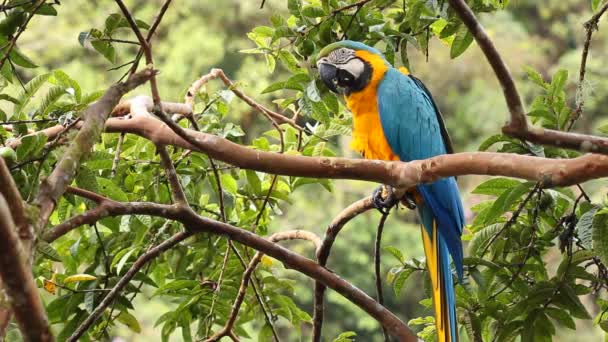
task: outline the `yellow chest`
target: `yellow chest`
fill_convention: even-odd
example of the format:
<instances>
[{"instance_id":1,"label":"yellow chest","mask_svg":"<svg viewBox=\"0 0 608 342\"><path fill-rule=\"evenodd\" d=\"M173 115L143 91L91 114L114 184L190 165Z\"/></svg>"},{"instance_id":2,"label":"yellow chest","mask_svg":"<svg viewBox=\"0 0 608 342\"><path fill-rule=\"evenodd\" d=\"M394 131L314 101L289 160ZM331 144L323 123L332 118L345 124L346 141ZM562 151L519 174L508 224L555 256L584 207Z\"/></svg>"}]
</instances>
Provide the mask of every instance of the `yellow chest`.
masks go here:
<instances>
[{"instance_id":1,"label":"yellow chest","mask_svg":"<svg viewBox=\"0 0 608 342\"><path fill-rule=\"evenodd\" d=\"M393 160L399 160L399 156L395 155L387 142L382 128L379 115L377 99L377 88L380 82L388 68L382 59L366 51L356 51L358 56L372 65L373 73L368 85L362 90L351 94L345 98L347 107L353 113L353 139L350 145L352 149L361 153L365 159Z\"/></svg>"}]
</instances>

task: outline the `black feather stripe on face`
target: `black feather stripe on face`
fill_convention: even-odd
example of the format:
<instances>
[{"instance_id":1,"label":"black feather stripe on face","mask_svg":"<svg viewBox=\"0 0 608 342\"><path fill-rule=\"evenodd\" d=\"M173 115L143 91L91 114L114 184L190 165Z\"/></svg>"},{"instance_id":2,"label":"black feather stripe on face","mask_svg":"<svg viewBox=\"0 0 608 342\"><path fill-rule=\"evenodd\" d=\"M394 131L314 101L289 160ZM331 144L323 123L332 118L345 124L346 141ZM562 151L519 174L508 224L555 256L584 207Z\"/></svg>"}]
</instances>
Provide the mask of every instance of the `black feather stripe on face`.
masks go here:
<instances>
[{"instance_id":1,"label":"black feather stripe on face","mask_svg":"<svg viewBox=\"0 0 608 342\"><path fill-rule=\"evenodd\" d=\"M346 90L343 92L347 95L363 90L367 86L371 79L372 73L372 66L368 62L364 61L364 65L363 72L358 76L360 77L355 77L345 70L339 69L337 74L338 82L338 86L342 87Z\"/></svg>"}]
</instances>

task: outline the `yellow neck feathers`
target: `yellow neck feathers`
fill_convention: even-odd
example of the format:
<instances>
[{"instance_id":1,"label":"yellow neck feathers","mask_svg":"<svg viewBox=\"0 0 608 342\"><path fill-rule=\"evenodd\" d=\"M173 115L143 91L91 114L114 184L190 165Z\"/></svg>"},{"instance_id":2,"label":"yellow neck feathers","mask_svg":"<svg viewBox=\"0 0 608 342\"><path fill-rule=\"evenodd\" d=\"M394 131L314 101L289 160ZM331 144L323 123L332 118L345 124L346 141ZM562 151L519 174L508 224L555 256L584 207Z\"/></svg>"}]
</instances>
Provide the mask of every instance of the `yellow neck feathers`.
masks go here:
<instances>
[{"instance_id":1,"label":"yellow neck feathers","mask_svg":"<svg viewBox=\"0 0 608 342\"><path fill-rule=\"evenodd\" d=\"M346 97L346 102L347 108L353 113L353 139L350 145L352 149L361 153L367 159L394 160L399 160L399 157L394 154L385 137L382 128L379 115L377 99L377 88L384 75L389 68L381 57L366 51L357 51L356 56L369 63L372 68L372 75L368 84L363 90L352 93Z\"/></svg>"}]
</instances>

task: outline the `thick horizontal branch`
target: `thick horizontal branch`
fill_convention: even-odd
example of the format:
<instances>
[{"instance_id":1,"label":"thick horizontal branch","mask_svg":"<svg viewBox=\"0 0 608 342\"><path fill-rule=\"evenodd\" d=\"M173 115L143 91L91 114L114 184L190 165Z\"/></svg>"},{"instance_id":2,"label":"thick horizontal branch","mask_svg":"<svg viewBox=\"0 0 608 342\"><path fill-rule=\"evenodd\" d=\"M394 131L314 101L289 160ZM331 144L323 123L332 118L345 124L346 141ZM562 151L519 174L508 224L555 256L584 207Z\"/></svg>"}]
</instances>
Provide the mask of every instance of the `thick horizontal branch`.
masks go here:
<instances>
[{"instance_id":1,"label":"thick horizontal branch","mask_svg":"<svg viewBox=\"0 0 608 342\"><path fill-rule=\"evenodd\" d=\"M7 202L1 194L0 196L0 278L9 303L25 340L35 342L45 342L54 340L38 290L29 267L28 257L29 253L23 250Z\"/></svg>"},{"instance_id":2,"label":"thick horizontal branch","mask_svg":"<svg viewBox=\"0 0 608 342\"><path fill-rule=\"evenodd\" d=\"M104 124L111 112L124 94L147 81L157 73L151 69L146 69L131 76L126 82L115 84L109 88L99 100L86 108L82 114L83 122L79 132L67 148L51 174L40 184L40 190L35 202L40 208L39 220L36 227L39 232L45 226L58 200L72 181L82 161L91 150L93 146L99 139L103 130Z\"/></svg>"},{"instance_id":3,"label":"thick horizontal branch","mask_svg":"<svg viewBox=\"0 0 608 342\"><path fill-rule=\"evenodd\" d=\"M437 156L429 159L409 162L354 159L348 158L312 157L292 155L261 151L246 147L217 136L188 129L181 129L195 145L190 143L178 135L162 122L150 116L138 115L131 119L110 118L106 123L106 132L123 132L135 134L151 140L155 144L170 145L205 153L213 158L241 168L282 175L319 178L366 180L391 185L400 188L408 188L417 184L432 182L442 177L469 175L491 175L512 177L541 182L543 187L568 186L608 176L608 157L600 154L589 154L570 159L555 159L504 153L480 152L468 152Z\"/></svg>"},{"instance_id":4,"label":"thick horizontal branch","mask_svg":"<svg viewBox=\"0 0 608 342\"><path fill-rule=\"evenodd\" d=\"M597 136L581 134L577 134L554 130L530 127L527 122L525 110L511 73L485 30L464 0L449 0L450 5L459 16L471 33L490 64L503 90L504 95L510 114L510 120L502 129L503 133L507 135L539 144L548 145L588 152L594 152L608 154L608 139Z\"/></svg>"},{"instance_id":5,"label":"thick horizontal branch","mask_svg":"<svg viewBox=\"0 0 608 342\"><path fill-rule=\"evenodd\" d=\"M180 222L191 231L198 232L206 232L226 236L235 241L268 255L281 262L287 267L293 269L321 282L326 286L333 289L357 305L378 321L394 335L402 341L417 341L416 337L403 322L388 310L380 305L365 293L313 261L263 238L249 231L224 223L206 218L198 215L189 208L177 205L165 205L153 203L131 202L127 203L113 202L103 202L105 211L95 214L95 221L110 216L131 215L135 214L162 217ZM52 228L49 234L56 238L59 234ZM90 216L86 213L80 216Z\"/></svg>"}]
</instances>

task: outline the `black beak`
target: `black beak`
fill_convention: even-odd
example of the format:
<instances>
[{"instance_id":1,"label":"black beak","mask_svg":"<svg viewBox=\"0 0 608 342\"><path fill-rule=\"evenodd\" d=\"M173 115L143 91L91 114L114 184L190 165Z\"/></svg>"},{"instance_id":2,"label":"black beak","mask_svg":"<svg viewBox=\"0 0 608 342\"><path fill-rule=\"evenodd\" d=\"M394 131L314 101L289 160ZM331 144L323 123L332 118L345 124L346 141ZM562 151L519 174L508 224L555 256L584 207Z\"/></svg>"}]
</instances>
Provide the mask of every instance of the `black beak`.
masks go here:
<instances>
[{"instance_id":1,"label":"black beak","mask_svg":"<svg viewBox=\"0 0 608 342\"><path fill-rule=\"evenodd\" d=\"M321 79L328 88L334 93L339 94L339 92L336 86L337 78L337 71L338 71L337 67L331 64L325 63L319 63L319 71Z\"/></svg>"}]
</instances>

